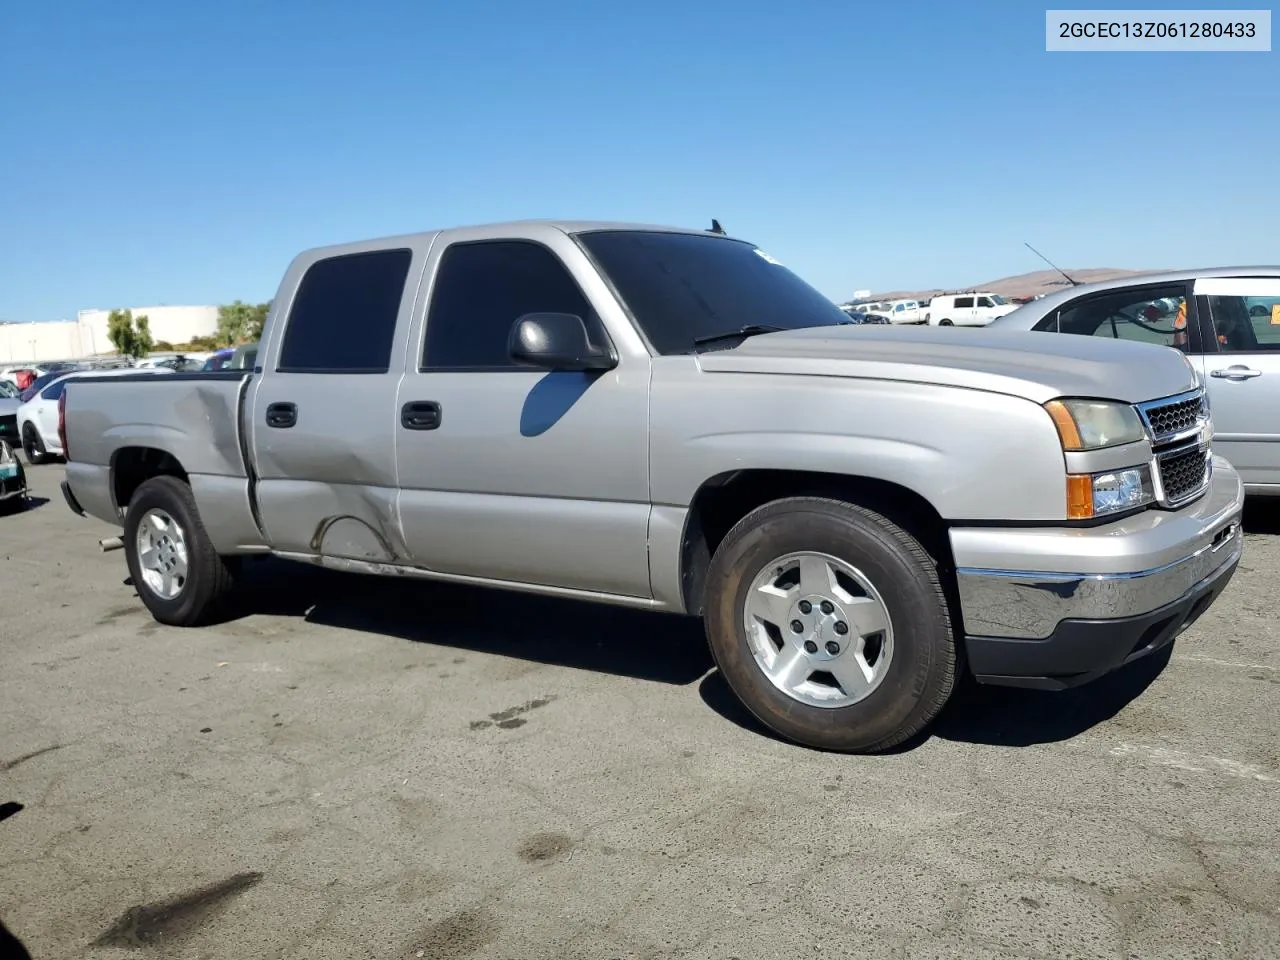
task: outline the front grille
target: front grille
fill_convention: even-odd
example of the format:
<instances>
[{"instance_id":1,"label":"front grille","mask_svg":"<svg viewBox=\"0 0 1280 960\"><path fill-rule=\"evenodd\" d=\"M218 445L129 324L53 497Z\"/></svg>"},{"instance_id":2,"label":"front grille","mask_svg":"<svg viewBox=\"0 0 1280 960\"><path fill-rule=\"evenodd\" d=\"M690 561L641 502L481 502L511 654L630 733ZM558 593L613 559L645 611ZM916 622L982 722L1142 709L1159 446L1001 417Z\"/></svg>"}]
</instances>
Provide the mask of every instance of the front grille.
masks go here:
<instances>
[{"instance_id":1,"label":"front grille","mask_svg":"<svg viewBox=\"0 0 1280 960\"><path fill-rule=\"evenodd\" d=\"M1155 442L1168 439L1193 429L1207 416L1203 392L1197 390L1193 395L1185 396L1172 400L1155 401L1139 405L1139 410Z\"/></svg>"},{"instance_id":2,"label":"front grille","mask_svg":"<svg viewBox=\"0 0 1280 960\"><path fill-rule=\"evenodd\" d=\"M1206 490L1211 476L1211 461L1209 412L1203 388L1186 393L1138 404L1137 408L1153 446L1155 473L1159 491L1158 502L1165 507L1178 507L1196 498Z\"/></svg>"},{"instance_id":3,"label":"front grille","mask_svg":"<svg viewBox=\"0 0 1280 960\"><path fill-rule=\"evenodd\" d=\"M1192 498L1203 490L1208 483L1211 466L1211 455L1208 449L1197 442L1157 453L1156 459L1164 502L1169 505L1178 505Z\"/></svg>"}]
</instances>

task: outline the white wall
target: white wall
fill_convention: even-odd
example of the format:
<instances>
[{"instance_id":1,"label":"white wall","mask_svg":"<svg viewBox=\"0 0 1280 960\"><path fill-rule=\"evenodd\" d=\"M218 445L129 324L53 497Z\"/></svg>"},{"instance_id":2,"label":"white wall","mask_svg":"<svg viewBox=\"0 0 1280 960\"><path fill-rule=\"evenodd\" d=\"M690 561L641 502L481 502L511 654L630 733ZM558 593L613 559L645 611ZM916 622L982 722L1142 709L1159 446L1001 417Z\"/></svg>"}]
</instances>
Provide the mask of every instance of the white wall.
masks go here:
<instances>
[{"instance_id":1,"label":"white wall","mask_svg":"<svg viewBox=\"0 0 1280 960\"><path fill-rule=\"evenodd\" d=\"M54 321L34 323L0 324L0 364L9 365L19 363L74 359L115 352L107 334L107 323L110 310L81 310L76 321ZM153 339L176 344L189 342L193 337L213 335L217 328L217 306L154 306L131 308L134 316L147 315Z\"/></svg>"},{"instance_id":2,"label":"white wall","mask_svg":"<svg viewBox=\"0 0 1280 960\"><path fill-rule=\"evenodd\" d=\"M54 321L50 322L0 324L0 364L6 365L75 358L89 355L87 339L82 338L80 326L75 321Z\"/></svg>"}]
</instances>

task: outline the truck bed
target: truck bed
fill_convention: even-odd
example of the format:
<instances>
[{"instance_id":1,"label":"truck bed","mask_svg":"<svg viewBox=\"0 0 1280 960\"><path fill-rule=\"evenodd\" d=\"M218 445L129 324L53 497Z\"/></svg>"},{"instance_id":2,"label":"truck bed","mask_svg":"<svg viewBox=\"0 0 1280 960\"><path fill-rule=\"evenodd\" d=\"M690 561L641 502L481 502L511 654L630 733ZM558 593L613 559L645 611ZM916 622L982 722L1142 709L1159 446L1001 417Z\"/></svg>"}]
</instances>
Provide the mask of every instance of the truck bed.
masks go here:
<instances>
[{"instance_id":1,"label":"truck bed","mask_svg":"<svg viewBox=\"0 0 1280 960\"><path fill-rule=\"evenodd\" d=\"M254 374L249 370L236 370L149 375L75 378L65 390L65 422L68 451L67 477L84 512L110 523L122 523L122 511L136 483L131 476L133 464L160 459L188 478L206 525L219 548L231 551L261 544L250 495L250 469L243 413L244 394Z\"/></svg>"}]
</instances>

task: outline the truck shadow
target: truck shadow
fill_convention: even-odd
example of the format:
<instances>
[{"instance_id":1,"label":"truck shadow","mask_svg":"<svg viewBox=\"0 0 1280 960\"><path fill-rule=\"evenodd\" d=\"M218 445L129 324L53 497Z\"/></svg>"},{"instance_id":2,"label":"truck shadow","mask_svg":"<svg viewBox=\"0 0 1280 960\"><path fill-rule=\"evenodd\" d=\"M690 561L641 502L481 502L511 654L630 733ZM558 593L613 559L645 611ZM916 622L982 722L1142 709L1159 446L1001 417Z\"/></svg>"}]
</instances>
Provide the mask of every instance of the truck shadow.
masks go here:
<instances>
[{"instance_id":1,"label":"truck shadow","mask_svg":"<svg viewBox=\"0 0 1280 960\"><path fill-rule=\"evenodd\" d=\"M396 637L407 640L674 685L698 685L703 703L723 718L760 735L778 740L739 703L710 657L701 623L693 618L428 581L342 574L271 558L250 563L232 617L265 614L299 617L308 623ZM1046 692L979 686L967 680L961 683L937 721L921 736L897 748L897 752L913 750L931 738L993 746L1025 746L1068 740L1115 716L1155 680L1169 662L1172 646L1074 691Z\"/></svg>"},{"instance_id":2,"label":"truck shadow","mask_svg":"<svg viewBox=\"0 0 1280 960\"><path fill-rule=\"evenodd\" d=\"M1255 496L1246 499L1242 520L1242 527L1247 534L1280 534L1280 497L1263 497Z\"/></svg>"},{"instance_id":3,"label":"truck shadow","mask_svg":"<svg viewBox=\"0 0 1280 960\"><path fill-rule=\"evenodd\" d=\"M967 678L961 681L941 714L924 732L888 752L895 753L911 752L933 738L985 746L1022 747L1067 741L1113 718L1147 689L1169 664L1173 644L1120 670L1076 689L1057 692L982 686ZM758 722L735 697L718 669L704 678L698 690L704 702L724 718L762 736L777 740L781 739Z\"/></svg>"},{"instance_id":4,"label":"truck shadow","mask_svg":"<svg viewBox=\"0 0 1280 960\"><path fill-rule=\"evenodd\" d=\"M712 665L701 622L693 618L504 591L420 580L346 574L265 558L249 564L231 617L265 614L302 617L308 623L392 636L408 640L675 685L689 685L705 675Z\"/></svg>"}]
</instances>

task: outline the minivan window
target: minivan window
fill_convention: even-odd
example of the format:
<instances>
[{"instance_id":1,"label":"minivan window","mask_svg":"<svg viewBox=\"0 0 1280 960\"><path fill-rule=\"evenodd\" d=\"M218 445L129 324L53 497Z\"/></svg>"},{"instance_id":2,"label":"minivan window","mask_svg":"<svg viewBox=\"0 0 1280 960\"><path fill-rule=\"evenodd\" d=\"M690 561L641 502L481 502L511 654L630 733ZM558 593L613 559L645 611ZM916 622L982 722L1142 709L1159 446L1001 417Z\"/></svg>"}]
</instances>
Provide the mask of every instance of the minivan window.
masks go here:
<instances>
[{"instance_id":1,"label":"minivan window","mask_svg":"<svg viewBox=\"0 0 1280 960\"><path fill-rule=\"evenodd\" d=\"M661 355L683 354L694 349L694 340L754 325L791 329L848 324L847 316L832 301L766 253L745 242L719 236L634 230L588 232L577 235L577 240L604 273L654 350Z\"/></svg>"},{"instance_id":2,"label":"minivan window","mask_svg":"<svg viewBox=\"0 0 1280 960\"><path fill-rule=\"evenodd\" d=\"M308 268L299 285L289 314L277 368L282 373L374 374L388 372L399 312L412 255L410 249L390 249L341 255L319 260Z\"/></svg>"},{"instance_id":3,"label":"minivan window","mask_svg":"<svg viewBox=\"0 0 1280 960\"><path fill-rule=\"evenodd\" d=\"M956 297L954 304L955 308L972 308L974 305L974 297Z\"/></svg>"}]
</instances>

